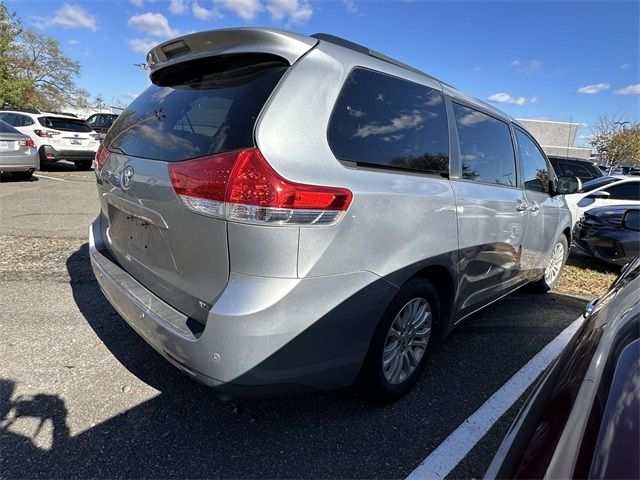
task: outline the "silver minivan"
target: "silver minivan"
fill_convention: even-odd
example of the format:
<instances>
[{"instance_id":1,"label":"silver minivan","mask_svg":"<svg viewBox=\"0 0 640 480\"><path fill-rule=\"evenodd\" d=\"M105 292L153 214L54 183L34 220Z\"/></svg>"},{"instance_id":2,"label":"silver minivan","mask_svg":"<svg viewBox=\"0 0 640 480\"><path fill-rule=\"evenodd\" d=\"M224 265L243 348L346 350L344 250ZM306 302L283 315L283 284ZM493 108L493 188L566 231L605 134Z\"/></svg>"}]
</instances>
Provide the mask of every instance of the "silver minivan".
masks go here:
<instances>
[{"instance_id":1,"label":"silver minivan","mask_svg":"<svg viewBox=\"0 0 640 480\"><path fill-rule=\"evenodd\" d=\"M356 44L328 35L303 36L278 30L245 28L194 33L160 44L147 55L152 84L115 121L98 152L95 165L101 212L90 228L90 258L100 286L119 314L160 354L185 373L210 386L237 394L269 394L346 386L358 380L376 397L393 400L407 391L422 373L432 346L464 318L530 282L545 292L556 283L570 245L570 214L561 195L577 189L576 178L557 179L540 147L521 125L507 115L422 72Z\"/></svg>"}]
</instances>

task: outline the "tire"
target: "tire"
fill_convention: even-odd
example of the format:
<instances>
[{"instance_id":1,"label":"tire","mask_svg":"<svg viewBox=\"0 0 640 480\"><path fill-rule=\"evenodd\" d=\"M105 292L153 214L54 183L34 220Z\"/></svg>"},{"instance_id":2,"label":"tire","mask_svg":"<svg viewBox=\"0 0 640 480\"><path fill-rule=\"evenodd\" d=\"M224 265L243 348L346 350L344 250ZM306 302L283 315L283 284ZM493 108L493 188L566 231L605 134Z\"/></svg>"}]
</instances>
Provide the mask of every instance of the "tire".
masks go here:
<instances>
[{"instance_id":1,"label":"tire","mask_svg":"<svg viewBox=\"0 0 640 480\"><path fill-rule=\"evenodd\" d=\"M561 272L568 257L569 251L568 241L565 235L561 235L554 244L549 262L541 279L532 284L533 290L539 293L544 293L548 292L555 287L560 277ZM557 257L556 251L562 247L562 257ZM550 270L555 263L556 268L552 271Z\"/></svg>"},{"instance_id":2,"label":"tire","mask_svg":"<svg viewBox=\"0 0 640 480\"><path fill-rule=\"evenodd\" d=\"M27 181L31 180L33 173L32 171L24 171L20 172L13 172L12 174L14 178Z\"/></svg>"},{"instance_id":3,"label":"tire","mask_svg":"<svg viewBox=\"0 0 640 480\"><path fill-rule=\"evenodd\" d=\"M428 280L417 278L409 281L398 291L383 316L375 332L360 375L359 382L362 389L373 399L384 402L395 401L407 393L416 382L425 368L436 338L435 334L440 318L440 306L438 292ZM415 312L411 322L405 328L404 337L402 333L402 325L408 321L410 312ZM420 310L426 305L424 323L420 321ZM391 332L391 326L400 334ZM424 349L420 348L424 342ZM397 372L400 367L401 373ZM425 333L427 327L429 332Z\"/></svg>"},{"instance_id":4,"label":"tire","mask_svg":"<svg viewBox=\"0 0 640 480\"><path fill-rule=\"evenodd\" d=\"M87 171L91 169L92 165L92 161L90 160L88 161L80 161L74 162L75 165L77 169L83 171Z\"/></svg>"}]
</instances>

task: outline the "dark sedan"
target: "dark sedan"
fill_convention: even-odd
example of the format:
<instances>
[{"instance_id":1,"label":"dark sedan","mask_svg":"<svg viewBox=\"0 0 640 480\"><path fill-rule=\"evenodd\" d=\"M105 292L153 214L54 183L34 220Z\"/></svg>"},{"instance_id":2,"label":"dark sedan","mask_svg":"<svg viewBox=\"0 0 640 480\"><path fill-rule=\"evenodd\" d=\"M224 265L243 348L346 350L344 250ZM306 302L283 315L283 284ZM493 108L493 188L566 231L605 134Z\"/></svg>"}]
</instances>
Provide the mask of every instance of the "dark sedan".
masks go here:
<instances>
[{"instance_id":1,"label":"dark sedan","mask_svg":"<svg viewBox=\"0 0 640 480\"><path fill-rule=\"evenodd\" d=\"M622 273L607 294L589 304L584 315L584 322L556 361L545 373L513 424L486 474L486 478L592 478L605 479L640 478L640 463L637 458L640 447L640 297L640 259L636 258Z\"/></svg>"},{"instance_id":2,"label":"dark sedan","mask_svg":"<svg viewBox=\"0 0 640 480\"><path fill-rule=\"evenodd\" d=\"M633 258L640 255L640 207L633 205L620 205L618 206L605 206L588 210L580 219L574 228L573 237L573 244L587 254L616 265L623 265L627 263Z\"/></svg>"}]
</instances>

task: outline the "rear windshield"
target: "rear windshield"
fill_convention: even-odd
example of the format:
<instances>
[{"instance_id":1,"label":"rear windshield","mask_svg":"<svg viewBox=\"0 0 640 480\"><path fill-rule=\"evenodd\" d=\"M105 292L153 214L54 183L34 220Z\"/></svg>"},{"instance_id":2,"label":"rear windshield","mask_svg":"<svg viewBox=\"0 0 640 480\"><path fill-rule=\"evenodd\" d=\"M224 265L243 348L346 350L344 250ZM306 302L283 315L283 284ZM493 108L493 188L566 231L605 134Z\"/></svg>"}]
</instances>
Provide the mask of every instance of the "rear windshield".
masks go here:
<instances>
[{"instance_id":1,"label":"rear windshield","mask_svg":"<svg viewBox=\"0 0 640 480\"><path fill-rule=\"evenodd\" d=\"M269 96L284 73L288 65L285 61L273 56L244 54L232 56L208 58L177 65L162 70L152 77L153 85L143 92L116 120L106 136L105 145L110 150L133 156L166 161L177 161L246 148L254 147L253 130L256 119Z\"/></svg>"},{"instance_id":2,"label":"rear windshield","mask_svg":"<svg viewBox=\"0 0 640 480\"><path fill-rule=\"evenodd\" d=\"M62 131L77 132L81 132L83 133L92 131L90 127L82 120L78 119L73 119L61 117L50 117L39 117L38 120L42 126Z\"/></svg>"},{"instance_id":3,"label":"rear windshield","mask_svg":"<svg viewBox=\"0 0 640 480\"><path fill-rule=\"evenodd\" d=\"M589 192L603 186L614 182L620 179L616 177L606 176L608 177L602 177L592 180L583 183L581 192Z\"/></svg>"}]
</instances>

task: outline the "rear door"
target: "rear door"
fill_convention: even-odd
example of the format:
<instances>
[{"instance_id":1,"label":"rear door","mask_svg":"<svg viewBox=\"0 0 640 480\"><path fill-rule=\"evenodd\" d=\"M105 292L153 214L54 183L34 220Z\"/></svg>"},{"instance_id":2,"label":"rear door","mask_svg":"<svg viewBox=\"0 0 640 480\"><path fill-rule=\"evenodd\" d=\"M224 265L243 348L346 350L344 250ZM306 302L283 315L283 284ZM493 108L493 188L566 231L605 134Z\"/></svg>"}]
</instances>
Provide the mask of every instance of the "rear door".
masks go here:
<instances>
[{"instance_id":1,"label":"rear door","mask_svg":"<svg viewBox=\"0 0 640 480\"><path fill-rule=\"evenodd\" d=\"M460 270L459 308L464 315L503 295L521 281L521 252L527 212L525 199L522 190L518 188L516 162L510 127L506 122L480 110L454 102L453 110L458 141L461 172L460 178L451 180L456 197L459 235Z\"/></svg>"},{"instance_id":2,"label":"rear door","mask_svg":"<svg viewBox=\"0 0 640 480\"><path fill-rule=\"evenodd\" d=\"M528 210L525 233L523 240L523 248L522 267L525 275L529 278L536 278L546 266L552 248L556 239L560 217L561 200L557 197L552 197L549 193L549 182L551 169L544 155L533 139L525 131L515 127L515 132L521 175L521 184L523 188Z\"/></svg>"},{"instance_id":3,"label":"rear door","mask_svg":"<svg viewBox=\"0 0 640 480\"><path fill-rule=\"evenodd\" d=\"M139 96L118 118L110 129L103 144L111 152L97 175L102 204L104 236L107 250L127 272L169 304L198 321L204 322L209 309L228 281L229 267L226 221L187 210L173 189L169 172L169 164L254 147L253 129L257 118L268 98L287 68L287 63L272 55L241 54L232 56L205 58L168 67L153 78L154 84Z\"/></svg>"}]
</instances>

